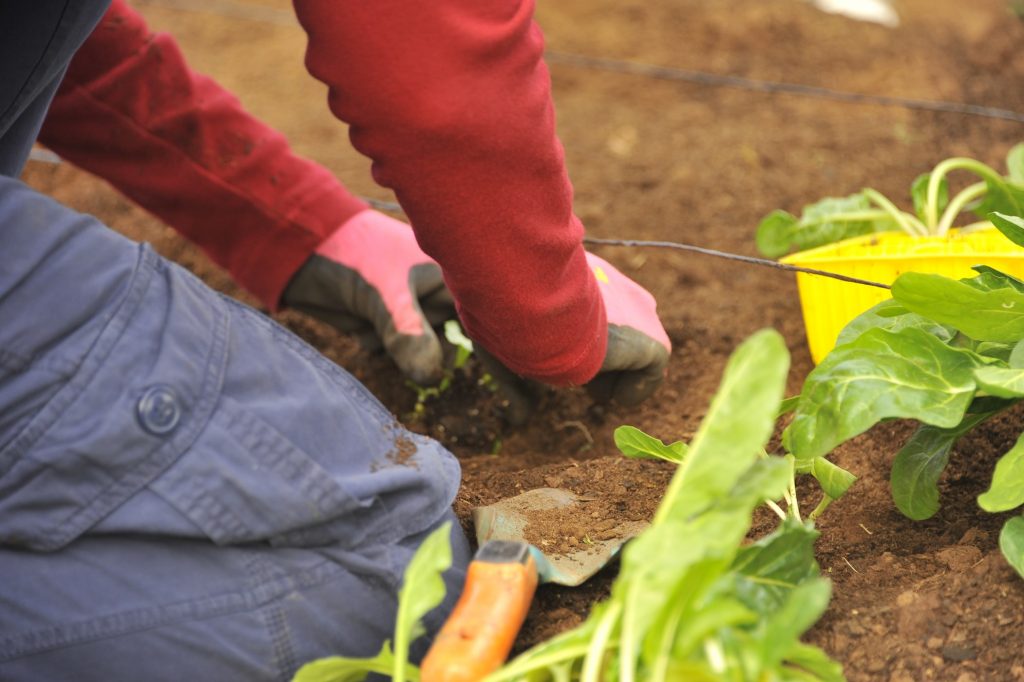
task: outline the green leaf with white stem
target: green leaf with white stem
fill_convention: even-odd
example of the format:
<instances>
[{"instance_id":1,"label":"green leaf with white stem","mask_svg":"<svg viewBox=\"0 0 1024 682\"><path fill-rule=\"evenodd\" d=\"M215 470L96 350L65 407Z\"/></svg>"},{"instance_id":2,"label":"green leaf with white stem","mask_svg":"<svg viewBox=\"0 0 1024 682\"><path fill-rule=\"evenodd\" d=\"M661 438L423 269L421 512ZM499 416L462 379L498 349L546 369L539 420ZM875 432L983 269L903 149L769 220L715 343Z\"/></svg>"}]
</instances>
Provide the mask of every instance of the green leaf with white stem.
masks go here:
<instances>
[{"instance_id":1,"label":"green leaf with white stem","mask_svg":"<svg viewBox=\"0 0 1024 682\"><path fill-rule=\"evenodd\" d=\"M452 560L450 540L451 522L445 522L424 540L406 568L403 577L403 584L398 596L399 604L395 629L395 657L392 675L393 682L402 682L405 678L409 646L423 632L422 618L444 600L446 588L442 575L451 565Z\"/></svg>"},{"instance_id":2,"label":"green leaf with white stem","mask_svg":"<svg viewBox=\"0 0 1024 682\"><path fill-rule=\"evenodd\" d=\"M833 463L824 457L819 457L811 460L811 475L817 480L825 494L833 500L841 498L857 479L855 475Z\"/></svg>"},{"instance_id":3,"label":"green leaf with white stem","mask_svg":"<svg viewBox=\"0 0 1024 682\"><path fill-rule=\"evenodd\" d=\"M978 265L971 268L979 274L973 278L965 279L961 279L960 281L981 291L991 291L1009 288L1024 293L1024 282L1012 276L990 267L991 266Z\"/></svg>"},{"instance_id":4,"label":"green leaf with white stem","mask_svg":"<svg viewBox=\"0 0 1024 682\"><path fill-rule=\"evenodd\" d=\"M785 399L780 404L776 417L779 418L794 411L797 407L801 398L800 394Z\"/></svg>"},{"instance_id":5,"label":"green leaf with white stem","mask_svg":"<svg viewBox=\"0 0 1024 682\"><path fill-rule=\"evenodd\" d=\"M897 454L892 465L890 483L893 499L898 509L910 519L921 520L932 517L939 509L938 481L948 462L950 453L955 443L966 433L996 413L968 414L960 424L952 428L942 428L926 425L920 427Z\"/></svg>"},{"instance_id":6,"label":"green leaf with white stem","mask_svg":"<svg viewBox=\"0 0 1024 682\"><path fill-rule=\"evenodd\" d=\"M1003 178L984 175L986 191L980 203L971 210L979 217L986 218L992 212L1017 216L1024 215L1024 187Z\"/></svg>"},{"instance_id":7,"label":"green leaf with white stem","mask_svg":"<svg viewBox=\"0 0 1024 682\"><path fill-rule=\"evenodd\" d=\"M758 332L742 343L730 358L720 385L707 413L690 445L687 456L674 476L655 518L655 524L667 518L686 519L726 494L754 461L772 433L778 408L782 398L789 366L789 357L784 340L778 332L768 329ZM679 494L684 486L689 492L685 497Z\"/></svg>"},{"instance_id":8,"label":"green leaf with white stem","mask_svg":"<svg viewBox=\"0 0 1024 682\"><path fill-rule=\"evenodd\" d=\"M441 574L450 567L452 560L450 542L451 522L445 522L423 541L405 570L402 587L398 597L399 603L394 635L395 647L392 651L389 641L385 643L378 655L372 658L330 657L311 662L301 667L292 682L359 682L371 673L389 675L394 682L419 679L418 669L408 663L409 645L423 633L422 618L445 598L446 588Z\"/></svg>"},{"instance_id":9,"label":"green leaf with white stem","mask_svg":"<svg viewBox=\"0 0 1024 682\"><path fill-rule=\"evenodd\" d=\"M796 642L785 657L786 662L812 674L803 679L818 680L825 682L845 682L841 665L831 659L819 648L799 642Z\"/></svg>"},{"instance_id":10,"label":"green leaf with white stem","mask_svg":"<svg viewBox=\"0 0 1024 682\"><path fill-rule=\"evenodd\" d=\"M625 457L647 459L659 459L679 464L687 452L687 445L680 440L667 445L659 439L655 438L632 426L621 426L616 428L613 435L616 445Z\"/></svg>"},{"instance_id":11,"label":"green leaf with white stem","mask_svg":"<svg viewBox=\"0 0 1024 682\"><path fill-rule=\"evenodd\" d=\"M794 519L787 519L779 528L769 535L741 549L731 567L736 571L736 593L748 608L763 615L768 615L778 610L784 603L790 591L802 582L819 574L819 568L814 556L814 544L820 534L812 525L800 523Z\"/></svg>"},{"instance_id":12,"label":"green leaf with white stem","mask_svg":"<svg viewBox=\"0 0 1024 682\"><path fill-rule=\"evenodd\" d=\"M361 658L327 657L305 664L296 672L292 682L362 682L369 674L392 675L395 659L390 646L390 642L385 642L379 654L372 658ZM418 670L413 665L407 665L405 674L410 679L418 679Z\"/></svg>"},{"instance_id":13,"label":"green leaf with white stem","mask_svg":"<svg viewBox=\"0 0 1024 682\"><path fill-rule=\"evenodd\" d=\"M1004 526L1000 534L999 545L1003 555L1020 576L1024 579L1024 517L1018 516L1009 520Z\"/></svg>"},{"instance_id":14,"label":"green leaf with white stem","mask_svg":"<svg viewBox=\"0 0 1024 682\"><path fill-rule=\"evenodd\" d=\"M872 233L896 230L898 226L892 216L880 209L874 207L863 192L846 197L838 198L830 197L804 207L800 219L782 210L773 211L763 218L758 227L756 241L759 250L767 257L776 258L784 255L792 250L801 251L836 242L848 238Z\"/></svg>"},{"instance_id":15,"label":"green leaf with white stem","mask_svg":"<svg viewBox=\"0 0 1024 682\"><path fill-rule=\"evenodd\" d=\"M928 219L928 215L926 210L928 185L931 177L931 173L926 173L917 177L913 182L911 188L911 193L914 206L915 212L921 221L927 223ZM948 182L944 177L940 182L937 204L937 213L941 214L946 208L949 202Z\"/></svg>"},{"instance_id":16,"label":"green leaf with white stem","mask_svg":"<svg viewBox=\"0 0 1024 682\"><path fill-rule=\"evenodd\" d=\"M987 217L999 231L1011 241L1019 246L1024 246L1024 219L1016 215L1010 215L997 212L990 212Z\"/></svg>"},{"instance_id":17,"label":"green leaf with white stem","mask_svg":"<svg viewBox=\"0 0 1024 682\"><path fill-rule=\"evenodd\" d=\"M763 667L769 669L782 663L786 655L803 634L821 617L827 607L831 594L831 584L826 580L818 578L804 581L788 593L785 603L766 620L764 626L765 635L761 645L761 658Z\"/></svg>"},{"instance_id":18,"label":"green leaf with white stem","mask_svg":"<svg viewBox=\"0 0 1024 682\"><path fill-rule=\"evenodd\" d=\"M1011 182L1020 185L1024 185L1024 143L1015 145L1008 153L1007 160L1008 176Z\"/></svg>"},{"instance_id":19,"label":"green leaf with white stem","mask_svg":"<svg viewBox=\"0 0 1024 682\"><path fill-rule=\"evenodd\" d=\"M1009 399L1024 398L1024 369L1018 369L1009 367L987 366L975 369L975 379L980 389L984 390L987 394L1001 398Z\"/></svg>"},{"instance_id":20,"label":"green leaf with white stem","mask_svg":"<svg viewBox=\"0 0 1024 682\"><path fill-rule=\"evenodd\" d=\"M1024 369L1024 341L1020 341L1014 345L1013 349L1009 357L1008 363L1011 369Z\"/></svg>"},{"instance_id":21,"label":"green leaf with white stem","mask_svg":"<svg viewBox=\"0 0 1024 682\"><path fill-rule=\"evenodd\" d=\"M923 316L912 313L895 300L889 299L879 303L850 321L839 335L835 346L841 346L854 340L870 329L880 328L895 332L907 328L919 328L935 336L945 342L951 341L955 334L955 330L937 323Z\"/></svg>"},{"instance_id":22,"label":"green leaf with white stem","mask_svg":"<svg viewBox=\"0 0 1024 682\"><path fill-rule=\"evenodd\" d=\"M1000 512L1014 509L1024 503L1024 435L1022 435L1010 450L999 459L996 465L989 490L982 494L978 498L979 505L988 512Z\"/></svg>"},{"instance_id":23,"label":"green leaf with white stem","mask_svg":"<svg viewBox=\"0 0 1024 682\"><path fill-rule=\"evenodd\" d=\"M881 328L869 330L853 341L835 349L808 375L802 392L803 398L792 422L783 435L783 445L799 459L811 459L825 455L841 443L865 431L878 422L890 418L911 418L940 427L953 427L960 423L976 389L973 370L987 363L973 352L950 347L934 336L918 328L907 328L894 333Z\"/></svg>"},{"instance_id":24,"label":"green leaf with white stem","mask_svg":"<svg viewBox=\"0 0 1024 682\"><path fill-rule=\"evenodd\" d=\"M989 291L982 291L968 284L938 275L909 272L898 277L891 288L893 297L911 311L957 329L976 341L989 341L1014 343L1024 338L1024 294L1011 288L1005 288Z\"/></svg>"},{"instance_id":25,"label":"green leaf with white stem","mask_svg":"<svg viewBox=\"0 0 1024 682\"><path fill-rule=\"evenodd\" d=\"M787 254L793 246L793 234L798 224L798 219L788 212L781 210L775 210L761 219L756 232L755 239L758 250L765 256L769 258L777 258Z\"/></svg>"}]
</instances>

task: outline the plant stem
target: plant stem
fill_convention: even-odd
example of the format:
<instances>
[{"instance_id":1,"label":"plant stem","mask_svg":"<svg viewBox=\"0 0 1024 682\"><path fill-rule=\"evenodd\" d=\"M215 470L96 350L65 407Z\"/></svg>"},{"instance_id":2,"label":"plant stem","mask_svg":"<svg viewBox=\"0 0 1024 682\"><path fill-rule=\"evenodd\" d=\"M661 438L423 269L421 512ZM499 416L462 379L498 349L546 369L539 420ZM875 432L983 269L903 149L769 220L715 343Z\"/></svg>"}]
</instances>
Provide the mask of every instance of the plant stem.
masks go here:
<instances>
[{"instance_id":1,"label":"plant stem","mask_svg":"<svg viewBox=\"0 0 1024 682\"><path fill-rule=\"evenodd\" d=\"M834 500L826 494L809 516L809 520L814 521L823 513Z\"/></svg>"},{"instance_id":2,"label":"plant stem","mask_svg":"<svg viewBox=\"0 0 1024 682\"><path fill-rule=\"evenodd\" d=\"M928 185L924 210L927 226L935 229L938 219L938 202L939 190L943 179L950 171L960 169L972 172L986 180L993 180L998 183L1004 182L998 172L985 164L973 159L961 157L955 157L939 163L931 173Z\"/></svg>"},{"instance_id":3,"label":"plant stem","mask_svg":"<svg viewBox=\"0 0 1024 682\"><path fill-rule=\"evenodd\" d=\"M580 682L600 682L605 653L613 631L618 621L623 606L618 602L612 602L596 628L590 643L581 673Z\"/></svg>"},{"instance_id":4,"label":"plant stem","mask_svg":"<svg viewBox=\"0 0 1024 682\"><path fill-rule=\"evenodd\" d=\"M789 492L792 499L790 510L797 521L802 522L797 494L796 490L795 475L790 477Z\"/></svg>"},{"instance_id":5,"label":"plant stem","mask_svg":"<svg viewBox=\"0 0 1024 682\"><path fill-rule=\"evenodd\" d=\"M786 513L773 501L769 499L765 499L765 503L781 520L785 521L787 517Z\"/></svg>"},{"instance_id":6,"label":"plant stem","mask_svg":"<svg viewBox=\"0 0 1024 682\"><path fill-rule=\"evenodd\" d=\"M960 234L965 234L983 229L987 229L992 227L992 223L987 220L967 224L958 228Z\"/></svg>"},{"instance_id":7,"label":"plant stem","mask_svg":"<svg viewBox=\"0 0 1024 682\"><path fill-rule=\"evenodd\" d=\"M525 661L516 660L485 678L486 682L501 682L524 677L530 672L538 670L545 670L559 664L582 658L587 652L587 644L576 644L558 650L542 654Z\"/></svg>"},{"instance_id":8,"label":"plant stem","mask_svg":"<svg viewBox=\"0 0 1024 682\"><path fill-rule=\"evenodd\" d=\"M898 208L886 197L876 190L866 187L863 191L863 195L882 209L888 215L893 218L901 229L908 234L920 236L927 234L927 230L923 224L915 217L905 213Z\"/></svg>"},{"instance_id":9,"label":"plant stem","mask_svg":"<svg viewBox=\"0 0 1024 682\"><path fill-rule=\"evenodd\" d=\"M984 181L972 185L961 191L948 205L937 225L935 229L935 234L939 236L945 236L951 227L954 220L964 209L968 203L984 195L987 190L987 185Z\"/></svg>"}]
</instances>

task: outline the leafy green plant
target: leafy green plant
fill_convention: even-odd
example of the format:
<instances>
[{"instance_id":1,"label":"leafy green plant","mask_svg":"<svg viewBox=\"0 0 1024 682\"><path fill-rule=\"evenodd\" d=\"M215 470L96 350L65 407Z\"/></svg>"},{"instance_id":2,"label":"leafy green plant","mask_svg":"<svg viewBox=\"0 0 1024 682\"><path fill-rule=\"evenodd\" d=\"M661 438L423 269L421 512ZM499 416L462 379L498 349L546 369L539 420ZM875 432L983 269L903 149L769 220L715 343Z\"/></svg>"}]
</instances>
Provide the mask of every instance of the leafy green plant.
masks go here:
<instances>
[{"instance_id":1,"label":"leafy green plant","mask_svg":"<svg viewBox=\"0 0 1024 682\"><path fill-rule=\"evenodd\" d=\"M735 351L703 423L688 447L680 443L666 444L630 427L617 431L616 440L627 456L661 457L680 464L651 526L624 549L620 573L607 600L595 606L584 624L528 651L488 678L488 682L511 680L596 682L600 680L842 680L841 667L817 648L801 643L798 638L822 615L830 596L830 584L820 577L812 546L818 534L811 523L801 521L793 492L794 458L769 456L763 450L776 422L790 358L777 332L763 331L750 338ZM753 544L745 544L754 509L767 500L781 517L778 528ZM785 513L775 501L784 499L791 503Z\"/></svg>"},{"instance_id":2,"label":"leafy green plant","mask_svg":"<svg viewBox=\"0 0 1024 682\"><path fill-rule=\"evenodd\" d=\"M827 198L805 207L799 218L785 211L775 210L760 221L756 236L758 249L768 257L776 258L795 250L800 251L871 233L899 230L915 236L946 235L963 211L969 211L982 218L994 211L1015 216L1024 214L1024 144L1012 148L1007 159L1008 174L1004 177L987 165L970 158L952 158L939 163L932 172L920 176L912 183L911 191L914 213L903 211L879 192L869 188L845 198ZM948 177L953 171L964 171L981 180L969 185L950 199ZM985 220L964 226L963 230L990 226Z\"/></svg>"},{"instance_id":3,"label":"leafy green plant","mask_svg":"<svg viewBox=\"0 0 1024 682\"><path fill-rule=\"evenodd\" d=\"M418 549L404 573L394 634L394 650L389 642L384 643L380 652L374 658L348 658L335 656L317 660L302 666L293 678L293 682L358 682L371 673L390 675L393 682L419 681L419 669L408 663L409 646L423 633L422 618L443 601L446 591L442 575L451 565L450 522L446 522L427 537Z\"/></svg>"},{"instance_id":4,"label":"leafy green plant","mask_svg":"<svg viewBox=\"0 0 1024 682\"><path fill-rule=\"evenodd\" d=\"M957 441L968 432L1024 398L1024 282L986 266L976 266L977 276L957 281L933 274L903 273L892 286L892 297L849 323L836 346L807 377L793 419L782 439L798 461L814 459L884 420L900 418L917 420L922 425L895 456L890 481L896 507L911 519L926 519L939 511L938 482ZM979 506L989 512L1004 512L1024 506L1024 434L997 462L989 490L978 497ZM1024 517L1017 516L1004 525L999 544L1008 561L1024 577ZM1024 246L1024 221L1013 215L992 212L990 219L1007 237Z\"/></svg>"}]
</instances>

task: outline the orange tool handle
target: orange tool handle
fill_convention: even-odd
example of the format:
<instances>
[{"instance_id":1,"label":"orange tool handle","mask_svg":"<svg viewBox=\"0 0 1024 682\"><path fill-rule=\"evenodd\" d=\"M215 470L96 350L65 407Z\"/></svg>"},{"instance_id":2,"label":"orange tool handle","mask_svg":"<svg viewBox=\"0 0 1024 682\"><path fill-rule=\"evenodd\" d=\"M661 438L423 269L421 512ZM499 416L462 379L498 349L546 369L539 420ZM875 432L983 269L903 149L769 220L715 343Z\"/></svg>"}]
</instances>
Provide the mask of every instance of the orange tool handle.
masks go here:
<instances>
[{"instance_id":1,"label":"orange tool handle","mask_svg":"<svg viewBox=\"0 0 1024 682\"><path fill-rule=\"evenodd\" d=\"M453 611L437 636L421 666L421 682L478 682L502 665L507 657L530 606L538 581L536 564L525 542L491 541L480 549L468 568L464 590ZM497 542L503 545L497 549L493 545Z\"/></svg>"}]
</instances>

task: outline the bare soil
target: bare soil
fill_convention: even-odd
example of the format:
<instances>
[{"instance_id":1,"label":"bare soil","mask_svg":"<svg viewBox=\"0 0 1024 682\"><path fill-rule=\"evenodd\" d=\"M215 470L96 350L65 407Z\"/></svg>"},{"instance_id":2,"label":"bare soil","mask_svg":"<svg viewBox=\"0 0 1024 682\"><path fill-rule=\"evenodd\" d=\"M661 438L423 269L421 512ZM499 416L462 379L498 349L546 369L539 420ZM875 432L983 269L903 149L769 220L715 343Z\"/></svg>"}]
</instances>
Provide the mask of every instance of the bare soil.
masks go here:
<instances>
[{"instance_id":1,"label":"bare soil","mask_svg":"<svg viewBox=\"0 0 1024 682\"><path fill-rule=\"evenodd\" d=\"M760 217L776 207L793 211L822 196L848 194L869 185L905 203L911 180L945 157L968 154L1001 168L1007 150L1024 136L1024 125L1007 121L695 85L555 64L552 73L560 129L576 191L576 208L593 236L682 241L753 255L753 231ZM386 358L361 351L354 341L292 313L278 318L366 383L407 425L444 441L463 461L464 483L455 506L465 522L472 507L554 482L592 495L619 492L648 506L628 513L650 515L672 470L668 464L626 462L616 455L611 432L629 423L665 440L688 439L699 423L730 351L751 332L770 325L783 332L794 358L789 387L794 394L811 367L794 282L784 273L671 252L602 247L598 252L653 292L674 346L668 381L651 400L635 409L593 405L582 390L546 393L533 419L520 429L506 426L498 396L478 385L479 369L458 374L452 390L415 412L415 397ZM942 510L927 522L910 522L895 510L888 491L890 461L913 425L896 422L883 425L839 448L834 459L861 479L820 521L819 561L834 585L833 604L808 638L844 663L849 680L1024 680L1024 584L998 555L997 537L1005 516L982 513L974 499L986 489L996 458L1014 442L1023 422L1019 409L959 443L942 483ZM561 0L543 3L537 13L552 49L720 73L914 98L959 101L1024 111L1024 27L1001 0L894 0L903 22L895 31L820 13L801 0ZM302 70L304 35L288 18L287 0L200 3L148 0L139 4L155 28L174 32L195 64L237 92L247 107L284 131L298 149L332 169L358 194L390 198L370 181L367 161L350 150L344 129L326 110L324 89ZM181 262L219 289L252 302L197 250L93 178L70 167L31 163L25 177L31 184ZM542 587L518 645L520 649L580 622L592 602L607 594L614 566L578 589ZM816 503L813 485L805 487L806 505Z\"/></svg>"}]
</instances>

